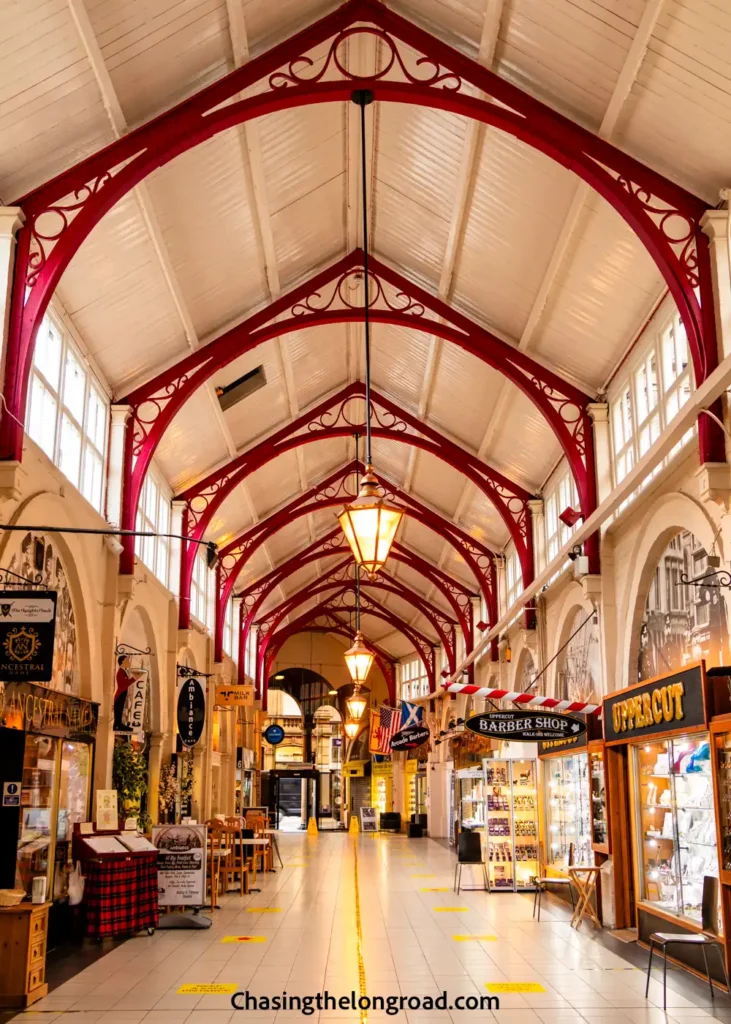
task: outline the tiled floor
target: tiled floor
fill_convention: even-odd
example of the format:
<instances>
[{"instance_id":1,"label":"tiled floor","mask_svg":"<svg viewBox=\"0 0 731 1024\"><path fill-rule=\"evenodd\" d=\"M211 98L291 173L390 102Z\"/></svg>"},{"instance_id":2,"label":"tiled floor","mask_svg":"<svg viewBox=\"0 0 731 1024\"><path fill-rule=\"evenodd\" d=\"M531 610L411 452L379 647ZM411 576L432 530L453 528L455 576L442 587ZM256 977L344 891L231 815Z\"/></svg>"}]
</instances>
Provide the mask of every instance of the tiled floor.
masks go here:
<instances>
[{"instance_id":1,"label":"tiled floor","mask_svg":"<svg viewBox=\"0 0 731 1024\"><path fill-rule=\"evenodd\" d=\"M225 1024L233 1018L251 1024L304 1020L359 1020L360 1011L334 1009L303 1018L299 1012L233 1012L230 995L180 994L184 984L232 984L255 995L313 995L325 989L337 997L360 991L354 845L357 841L358 881L365 990L369 996L408 995L484 995L489 982L535 982L545 991L503 994L498 1011L403 1011L393 1020L409 1024L425 1020L519 1024L695 1024L713 1016L731 1024L731 1000L719 993L713 1007L707 987L683 971L668 971L668 1016L663 1015L661 984L652 982L649 1001L644 998L644 953L594 932L587 923L579 933L569 928L567 912L553 900L545 900L541 924L532 919L532 900L522 895L451 891L455 855L435 842L397 837L294 834L279 839L285 868L260 877L262 893L224 897L208 931L164 931L127 941L56 989L15 1020L24 1024ZM222 941L228 936L261 936L266 941L247 944ZM454 935L494 935L494 940L456 941ZM370 1010L367 1019L385 1018L385 1012Z\"/></svg>"}]
</instances>

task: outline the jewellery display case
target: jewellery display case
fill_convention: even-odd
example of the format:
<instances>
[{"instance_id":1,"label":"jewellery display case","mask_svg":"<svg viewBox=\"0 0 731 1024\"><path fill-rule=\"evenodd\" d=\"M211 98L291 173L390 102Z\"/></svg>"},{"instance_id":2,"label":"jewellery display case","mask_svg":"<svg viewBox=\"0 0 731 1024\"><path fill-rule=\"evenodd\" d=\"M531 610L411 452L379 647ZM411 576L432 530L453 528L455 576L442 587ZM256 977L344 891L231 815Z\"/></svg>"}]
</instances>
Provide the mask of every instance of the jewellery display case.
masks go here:
<instances>
[{"instance_id":1,"label":"jewellery display case","mask_svg":"<svg viewBox=\"0 0 731 1024\"><path fill-rule=\"evenodd\" d=\"M538 857L537 767L535 760L511 760L489 759L484 761L486 791L488 884L490 891L518 891L533 890L535 877L539 874Z\"/></svg>"},{"instance_id":2,"label":"jewellery display case","mask_svg":"<svg viewBox=\"0 0 731 1024\"><path fill-rule=\"evenodd\" d=\"M544 765L546 842L545 847L546 866L563 871L570 865L590 866L594 865L592 822L593 818L590 797L588 754L585 750L544 759Z\"/></svg>"},{"instance_id":3,"label":"jewellery display case","mask_svg":"<svg viewBox=\"0 0 731 1024\"><path fill-rule=\"evenodd\" d=\"M672 915L700 922L703 882L704 875L718 877L718 853L709 739L708 733L698 733L632 745L632 762L637 798L635 827L638 840L640 887L640 900L652 907Z\"/></svg>"},{"instance_id":4,"label":"jewellery display case","mask_svg":"<svg viewBox=\"0 0 731 1024\"><path fill-rule=\"evenodd\" d=\"M609 840L605 759L603 743L589 745L589 778L590 784L592 847L595 853L606 854L610 853Z\"/></svg>"},{"instance_id":5,"label":"jewellery display case","mask_svg":"<svg viewBox=\"0 0 731 1024\"><path fill-rule=\"evenodd\" d=\"M484 778L482 768L466 768L458 770L456 782L457 787L456 802L458 817L458 823L460 830L485 830L485 793Z\"/></svg>"}]
</instances>

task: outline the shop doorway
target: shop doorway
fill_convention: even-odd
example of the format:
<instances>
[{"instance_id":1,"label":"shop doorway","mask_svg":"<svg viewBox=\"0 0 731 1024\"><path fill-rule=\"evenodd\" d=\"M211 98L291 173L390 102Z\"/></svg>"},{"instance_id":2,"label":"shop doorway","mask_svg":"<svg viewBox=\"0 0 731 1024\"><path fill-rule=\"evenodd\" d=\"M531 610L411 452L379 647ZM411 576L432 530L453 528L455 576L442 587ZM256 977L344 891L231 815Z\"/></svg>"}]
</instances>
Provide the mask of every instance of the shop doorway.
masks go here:
<instances>
[{"instance_id":1,"label":"shop doorway","mask_svg":"<svg viewBox=\"0 0 731 1024\"><path fill-rule=\"evenodd\" d=\"M309 819L316 818L319 828L321 823L320 802L320 782L319 771L305 770L278 771L270 773L270 805L275 812L279 829L284 832L296 832L306 829Z\"/></svg>"}]
</instances>

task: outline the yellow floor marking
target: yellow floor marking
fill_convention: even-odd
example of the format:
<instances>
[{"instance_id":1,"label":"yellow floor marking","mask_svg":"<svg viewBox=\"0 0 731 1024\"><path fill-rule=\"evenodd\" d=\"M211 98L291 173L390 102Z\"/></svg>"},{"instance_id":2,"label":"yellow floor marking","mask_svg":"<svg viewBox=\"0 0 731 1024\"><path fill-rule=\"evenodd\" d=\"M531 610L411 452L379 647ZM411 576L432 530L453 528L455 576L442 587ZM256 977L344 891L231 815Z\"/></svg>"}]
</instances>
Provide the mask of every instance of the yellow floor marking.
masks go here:
<instances>
[{"instance_id":1,"label":"yellow floor marking","mask_svg":"<svg viewBox=\"0 0 731 1024\"><path fill-rule=\"evenodd\" d=\"M477 941L497 941L497 937L494 935L453 935L453 940L458 942Z\"/></svg>"},{"instance_id":2,"label":"yellow floor marking","mask_svg":"<svg viewBox=\"0 0 731 1024\"><path fill-rule=\"evenodd\" d=\"M363 952L363 939L359 889L358 866L358 846L357 837L354 836L353 848L354 856L354 885L355 907L356 941L356 949L359 978L359 994L364 997L367 995L366 980ZM360 1024L366 1024L368 1017L367 1011L360 1009Z\"/></svg>"},{"instance_id":3,"label":"yellow floor marking","mask_svg":"<svg viewBox=\"0 0 731 1024\"><path fill-rule=\"evenodd\" d=\"M224 936L221 941L223 943L263 943L267 940L265 936Z\"/></svg>"},{"instance_id":4,"label":"yellow floor marking","mask_svg":"<svg viewBox=\"0 0 731 1024\"><path fill-rule=\"evenodd\" d=\"M178 989L178 994L226 994L236 992L239 987L237 984L220 983L204 984L191 983L183 985Z\"/></svg>"},{"instance_id":5,"label":"yellow floor marking","mask_svg":"<svg viewBox=\"0 0 731 1024\"><path fill-rule=\"evenodd\" d=\"M433 878L436 877L432 874L412 874L410 878L419 879Z\"/></svg>"},{"instance_id":6,"label":"yellow floor marking","mask_svg":"<svg viewBox=\"0 0 731 1024\"><path fill-rule=\"evenodd\" d=\"M487 990L492 993L509 993L526 992L541 993L546 991L544 987L536 982L491 982L486 984Z\"/></svg>"},{"instance_id":7,"label":"yellow floor marking","mask_svg":"<svg viewBox=\"0 0 731 1024\"><path fill-rule=\"evenodd\" d=\"M433 908L436 912L467 912L469 908L465 907L440 907L442 906Z\"/></svg>"},{"instance_id":8,"label":"yellow floor marking","mask_svg":"<svg viewBox=\"0 0 731 1024\"><path fill-rule=\"evenodd\" d=\"M436 887L422 887L419 891L424 893L433 892L448 892L451 890L447 887L440 888Z\"/></svg>"},{"instance_id":9,"label":"yellow floor marking","mask_svg":"<svg viewBox=\"0 0 731 1024\"><path fill-rule=\"evenodd\" d=\"M263 907L249 907L245 908L246 912L253 913L277 913L281 912L281 908Z\"/></svg>"}]
</instances>

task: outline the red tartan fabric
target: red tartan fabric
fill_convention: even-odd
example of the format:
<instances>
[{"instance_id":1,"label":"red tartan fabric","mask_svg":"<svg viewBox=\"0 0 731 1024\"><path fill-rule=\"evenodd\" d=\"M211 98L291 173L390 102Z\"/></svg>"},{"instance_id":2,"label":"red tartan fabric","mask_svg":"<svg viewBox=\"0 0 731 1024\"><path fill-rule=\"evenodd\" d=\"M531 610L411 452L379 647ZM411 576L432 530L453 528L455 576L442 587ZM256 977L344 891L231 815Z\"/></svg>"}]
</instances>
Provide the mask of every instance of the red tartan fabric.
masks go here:
<instances>
[{"instance_id":1,"label":"red tartan fabric","mask_svg":"<svg viewBox=\"0 0 731 1024\"><path fill-rule=\"evenodd\" d=\"M85 911L85 935L97 938L126 934L148 928L156 928L159 920L157 853L116 861L89 861L84 866L85 882L83 903Z\"/></svg>"}]
</instances>

